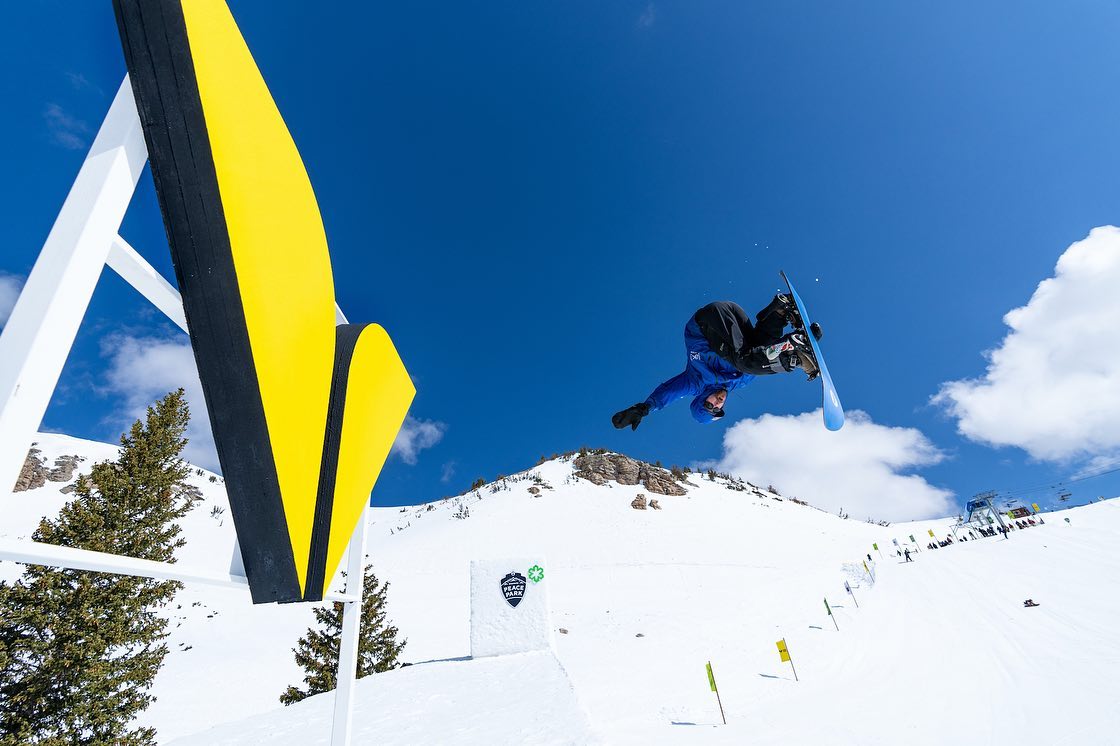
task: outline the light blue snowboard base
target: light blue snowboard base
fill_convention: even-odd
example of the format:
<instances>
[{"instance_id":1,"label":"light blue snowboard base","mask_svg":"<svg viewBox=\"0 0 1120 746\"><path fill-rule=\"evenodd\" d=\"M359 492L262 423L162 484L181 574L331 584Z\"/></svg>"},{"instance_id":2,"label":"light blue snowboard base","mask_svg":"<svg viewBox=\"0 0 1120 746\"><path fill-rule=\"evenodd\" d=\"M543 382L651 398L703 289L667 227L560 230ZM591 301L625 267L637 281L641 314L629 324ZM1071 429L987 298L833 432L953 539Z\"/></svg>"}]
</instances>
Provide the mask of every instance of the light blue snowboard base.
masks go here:
<instances>
[{"instance_id":1,"label":"light blue snowboard base","mask_svg":"<svg viewBox=\"0 0 1120 746\"><path fill-rule=\"evenodd\" d=\"M826 428L831 431L838 431L843 425L846 418L819 345L813 334L809 332L811 321L805 305L785 273L781 270L780 274L787 285L800 313L806 332L813 349L820 371L820 378L822 383L823 417Z\"/></svg>"}]
</instances>

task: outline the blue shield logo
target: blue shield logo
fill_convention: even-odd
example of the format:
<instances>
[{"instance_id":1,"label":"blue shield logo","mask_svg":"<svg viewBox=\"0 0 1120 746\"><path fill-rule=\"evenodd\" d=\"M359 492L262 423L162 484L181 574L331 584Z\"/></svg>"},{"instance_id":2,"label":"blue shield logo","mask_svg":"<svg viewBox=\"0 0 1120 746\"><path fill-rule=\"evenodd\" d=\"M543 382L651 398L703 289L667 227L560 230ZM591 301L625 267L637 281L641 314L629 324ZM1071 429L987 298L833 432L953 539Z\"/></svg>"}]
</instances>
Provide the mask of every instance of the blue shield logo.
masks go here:
<instances>
[{"instance_id":1,"label":"blue shield logo","mask_svg":"<svg viewBox=\"0 0 1120 746\"><path fill-rule=\"evenodd\" d=\"M516 572L511 572L502 578L500 583L501 589L505 599L510 606L516 608L524 596L527 585L525 576Z\"/></svg>"}]
</instances>

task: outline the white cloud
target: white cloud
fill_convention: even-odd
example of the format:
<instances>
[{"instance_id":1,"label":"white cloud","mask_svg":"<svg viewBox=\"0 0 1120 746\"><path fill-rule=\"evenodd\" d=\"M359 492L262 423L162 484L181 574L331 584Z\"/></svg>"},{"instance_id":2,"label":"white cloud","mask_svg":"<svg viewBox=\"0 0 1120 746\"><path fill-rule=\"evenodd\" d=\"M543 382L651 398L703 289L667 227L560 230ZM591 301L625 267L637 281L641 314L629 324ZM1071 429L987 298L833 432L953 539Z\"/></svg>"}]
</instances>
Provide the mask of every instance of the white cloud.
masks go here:
<instances>
[{"instance_id":1,"label":"white cloud","mask_svg":"<svg viewBox=\"0 0 1120 746\"><path fill-rule=\"evenodd\" d=\"M991 446L1016 446L1036 459L1057 462L1084 459L1096 464L1120 454L1120 345L1115 344L1120 326L1120 229L1108 226L1093 229L1088 237L1071 245L1058 260L1054 276L1040 283L1026 306L1010 310L1002 319L1011 330L996 349L985 353L989 363L983 377L945 382L931 401L945 408L957 421L958 431L967 438Z\"/></svg>"},{"instance_id":2,"label":"white cloud","mask_svg":"<svg viewBox=\"0 0 1120 746\"><path fill-rule=\"evenodd\" d=\"M86 137L90 132L90 127L86 122L70 115L59 104L49 103L45 109L43 115L48 131L53 141L65 148L75 150L84 148L87 144Z\"/></svg>"},{"instance_id":3,"label":"white cloud","mask_svg":"<svg viewBox=\"0 0 1120 746\"><path fill-rule=\"evenodd\" d=\"M638 27L643 29L650 28L656 22L658 14L657 9L653 3L648 3L639 15L637 22Z\"/></svg>"},{"instance_id":4,"label":"white cloud","mask_svg":"<svg viewBox=\"0 0 1120 746\"><path fill-rule=\"evenodd\" d=\"M839 432L825 430L820 409L795 416L766 415L737 422L724 436L722 457L701 467L734 474L760 486L775 485L783 495L794 496L835 514L842 508L852 519L903 520L939 517L956 512L951 492L931 485L919 476L903 472L942 461L945 455L917 429L878 425L864 411L848 411L846 423Z\"/></svg>"},{"instance_id":5,"label":"white cloud","mask_svg":"<svg viewBox=\"0 0 1120 746\"><path fill-rule=\"evenodd\" d=\"M84 74L71 72L65 72L65 76L75 90L80 91L89 90L103 96L103 91L100 87L89 80Z\"/></svg>"},{"instance_id":6,"label":"white cloud","mask_svg":"<svg viewBox=\"0 0 1120 746\"><path fill-rule=\"evenodd\" d=\"M21 280L14 276L0 273L0 328L2 328L6 323L19 295L22 284Z\"/></svg>"},{"instance_id":7,"label":"white cloud","mask_svg":"<svg viewBox=\"0 0 1120 746\"><path fill-rule=\"evenodd\" d=\"M1096 476L1116 470L1120 470L1120 455L1110 455L1108 456L1097 456L1089 459L1086 463L1082 464L1078 470L1068 478L1072 480L1088 478Z\"/></svg>"},{"instance_id":8,"label":"white cloud","mask_svg":"<svg viewBox=\"0 0 1120 746\"><path fill-rule=\"evenodd\" d=\"M188 441L183 457L190 462L216 472L221 472L193 352L188 341L153 337L141 338L112 334L102 342L102 351L109 359L110 365L106 375L108 392L120 397L122 404L113 417L113 425L125 428L137 419L143 419L147 407L166 394L181 387L185 392L191 415L186 434Z\"/></svg>"},{"instance_id":9,"label":"white cloud","mask_svg":"<svg viewBox=\"0 0 1120 746\"><path fill-rule=\"evenodd\" d=\"M408 415L393 445L391 453L399 456L405 463L413 465L417 463L419 452L435 445L442 439L447 427L445 423L415 418Z\"/></svg>"}]
</instances>

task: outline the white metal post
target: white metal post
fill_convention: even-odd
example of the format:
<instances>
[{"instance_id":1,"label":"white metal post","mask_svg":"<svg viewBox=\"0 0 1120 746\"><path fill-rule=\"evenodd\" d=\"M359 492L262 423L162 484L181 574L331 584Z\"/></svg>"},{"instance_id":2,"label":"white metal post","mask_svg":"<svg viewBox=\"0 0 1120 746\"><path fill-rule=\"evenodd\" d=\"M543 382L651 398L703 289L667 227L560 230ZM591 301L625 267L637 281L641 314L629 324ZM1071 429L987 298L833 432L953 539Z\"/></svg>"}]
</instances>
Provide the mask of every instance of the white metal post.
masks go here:
<instances>
[{"instance_id":1,"label":"white metal post","mask_svg":"<svg viewBox=\"0 0 1120 746\"><path fill-rule=\"evenodd\" d=\"M362 511L350 542L347 569L346 594L354 599L344 604L340 651L336 677L337 683L331 745L336 746L349 746L352 720L352 700L354 684L357 676L358 646L363 599L365 540L369 507L368 501Z\"/></svg>"},{"instance_id":2,"label":"white metal post","mask_svg":"<svg viewBox=\"0 0 1120 746\"><path fill-rule=\"evenodd\" d=\"M30 445L37 432L126 211L148 156L129 80L125 77L0 336L0 491L7 492L14 486Z\"/></svg>"}]
</instances>

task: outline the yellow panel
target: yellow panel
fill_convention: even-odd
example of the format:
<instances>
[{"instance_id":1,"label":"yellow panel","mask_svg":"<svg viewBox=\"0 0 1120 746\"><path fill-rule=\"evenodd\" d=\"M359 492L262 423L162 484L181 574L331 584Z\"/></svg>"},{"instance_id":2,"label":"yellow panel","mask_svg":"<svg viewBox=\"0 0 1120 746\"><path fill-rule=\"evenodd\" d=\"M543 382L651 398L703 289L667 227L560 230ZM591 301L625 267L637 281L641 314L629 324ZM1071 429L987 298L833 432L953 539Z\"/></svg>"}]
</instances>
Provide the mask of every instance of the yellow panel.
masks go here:
<instances>
[{"instance_id":1,"label":"yellow panel","mask_svg":"<svg viewBox=\"0 0 1120 746\"><path fill-rule=\"evenodd\" d=\"M232 250L240 293L301 589L305 582L334 358L334 291L326 239L318 206L306 171L289 133L226 5L220 0L183 0L182 5Z\"/></svg>"},{"instance_id":2,"label":"yellow panel","mask_svg":"<svg viewBox=\"0 0 1120 746\"><path fill-rule=\"evenodd\" d=\"M374 485L404 420L415 393L415 388L388 334L379 325L371 324L363 329L355 348L350 366L345 409L343 419L326 565L325 582L329 584L340 562L363 508L368 502Z\"/></svg>"}]
</instances>

